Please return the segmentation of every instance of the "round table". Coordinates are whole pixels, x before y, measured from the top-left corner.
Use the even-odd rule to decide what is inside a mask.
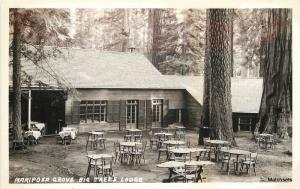
[[[215,164],[215,163],[208,161],[192,161],[182,162],[172,161],[168,161],[160,164],[157,164],[157,167],[162,168],[168,168],[169,170],[169,180],[172,176],[172,169],[177,168],[184,167],[186,165],[196,165],[201,167],[201,170],[203,166],[207,165],[211,165]]]
[[[122,146],[131,147],[135,147],[135,145],[142,145],[142,143],[138,142],[120,142],[121,147]]]
[[[176,154],[190,154],[190,162],[192,158],[192,155],[191,157],[192,153],[204,151],[206,151],[206,149],[200,148],[179,148],[175,149],[171,149],[170,152],[174,153],[176,157]]]
[[[169,140],[168,141],[164,141],[161,143],[168,145],[183,145],[186,143],[183,141]]]

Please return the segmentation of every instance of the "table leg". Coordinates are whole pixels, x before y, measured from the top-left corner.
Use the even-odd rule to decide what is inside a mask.
[[[235,173],[236,171],[236,175],[239,175],[239,170],[238,172],[239,168],[238,170],[239,164],[239,155],[237,153],[237,160],[236,165],[235,169],[236,167]]]
[[[169,179],[171,179],[172,175],[172,168],[169,168]]]
[[[91,159],[89,159],[87,171],[86,176],[86,178],[89,177],[91,166]]]
[[[94,177],[96,177],[97,164],[97,160],[95,158],[94,162],[95,160],[94,171]]]

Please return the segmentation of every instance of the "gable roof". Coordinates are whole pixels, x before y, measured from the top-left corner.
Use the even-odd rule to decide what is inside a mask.
[[[60,49],[63,55],[58,58],[53,58],[40,62],[38,66],[28,61],[22,61],[22,70],[33,77],[33,81],[40,81],[48,84],[51,86],[57,86],[62,82],[69,83],[74,88],[134,88],[157,89],[183,89],[178,85],[172,85],[163,76],[151,63],[146,57],[141,54],[126,52],[120,52],[100,51],[92,49],[77,49],[73,48],[71,49]],[[59,79],[59,83],[54,79],[51,75],[57,76]]]
[[[203,77],[197,76],[186,76],[162,75],[143,54],[124,52],[105,52],[92,49],[71,49],[60,49],[65,57],[55,58],[42,62],[37,66],[30,62],[22,61],[22,70],[33,78],[33,83],[38,80],[51,86],[57,87],[62,83],[68,83],[73,88],[96,88],[141,89],[182,89],[187,91],[199,104],[203,104]],[[254,79],[232,78],[231,82],[232,104],[232,111],[244,113],[258,113],[261,99],[263,86],[262,79],[252,78]],[[55,78],[59,78],[58,82]]]

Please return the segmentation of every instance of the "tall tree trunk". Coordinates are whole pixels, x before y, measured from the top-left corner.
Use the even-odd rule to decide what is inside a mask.
[[[209,23],[209,33],[208,38],[210,47],[209,54],[210,58],[211,74],[211,88],[210,111],[210,126],[212,129],[211,136],[212,138],[230,141],[234,145],[236,145],[234,138],[232,123],[232,116],[231,93],[231,47],[231,28],[232,9],[208,9]]]
[[[159,49],[159,44],[161,33],[161,22],[162,10],[160,9],[153,9],[152,14],[153,12],[152,19],[153,23],[152,24],[153,29],[152,36],[153,37],[152,44],[152,63],[157,69],[158,67],[158,63],[160,62]]]
[[[210,101],[211,91],[210,93],[211,87],[211,71],[210,60],[210,56],[209,49],[210,51],[209,39],[208,35],[210,34],[209,29],[209,18],[208,14],[209,12],[207,10],[206,15],[206,23],[205,40],[206,38],[205,45],[205,50],[204,69],[204,79],[203,83],[204,87],[203,96],[203,103],[201,119],[201,125],[204,127],[209,127],[210,125]],[[201,144],[203,143],[203,133],[200,132],[202,132],[200,128],[199,133],[199,139],[198,143]]]
[[[234,33],[233,35],[234,29],[234,12],[233,10],[231,14],[230,25],[230,32],[231,36],[230,43],[231,57],[230,56],[231,66],[231,77],[235,76],[234,75],[234,63],[233,48],[233,37]]]
[[[270,9],[268,13],[267,36],[266,41],[265,58],[263,74],[264,81],[263,86],[263,91],[259,115],[259,121],[256,128],[256,131],[269,133],[276,132],[283,138],[287,137],[287,129],[292,123],[292,52],[291,48],[292,38],[292,14],[290,9]]]
[[[259,73],[259,77],[263,77],[264,73],[264,64],[266,56],[266,51],[267,33],[267,26],[266,28],[267,21],[266,14],[264,14],[265,10],[266,9],[262,9],[261,12],[261,20],[260,24],[261,24],[260,48],[260,56]]]
[[[15,139],[19,140],[23,140],[22,130],[21,125],[21,48],[21,27],[22,21],[18,12],[18,9],[14,9],[14,22],[13,26],[14,28],[12,45],[13,51],[13,95],[12,99],[13,103],[13,123],[15,134]]]

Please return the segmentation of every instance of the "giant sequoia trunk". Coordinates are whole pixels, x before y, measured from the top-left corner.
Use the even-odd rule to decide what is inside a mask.
[[[208,38],[209,47],[208,53],[211,70],[211,74],[210,115],[210,126],[212,129],[210,134],[211,138],[212,138],[230,141],[234,146],[235,143],[232,125],[232,117],[231,94],[231,36],[232,38],[231,31],[232,32],[231,28],[232,10],[228,9],[208,9],[209,28],[208,29],[209,33]]]
[[[23,138],[22,134],[21,121],[21,49],[20,51],[21,43],[21,24],[22,22],[19,14],[17,9],[14,9],[14,18],[13,29],[14,27],[13,36],[12,46],[13,54],[13,95],[12,99],[13,103],[13,124],[15,135],[15,139],[20,140],[24,139]]]
[[[263,73],[264,82],[263,87],[263,91],[259,115],[259,121],[256,128],[256,131],[269,133],[276,132],[283,138],[287,136],[287,129],[292,123],[292,52],[291,48],[292,38],[292,14],[290,9],[271,9],[268,13],[267,33],[265,47],[265,53]]]

